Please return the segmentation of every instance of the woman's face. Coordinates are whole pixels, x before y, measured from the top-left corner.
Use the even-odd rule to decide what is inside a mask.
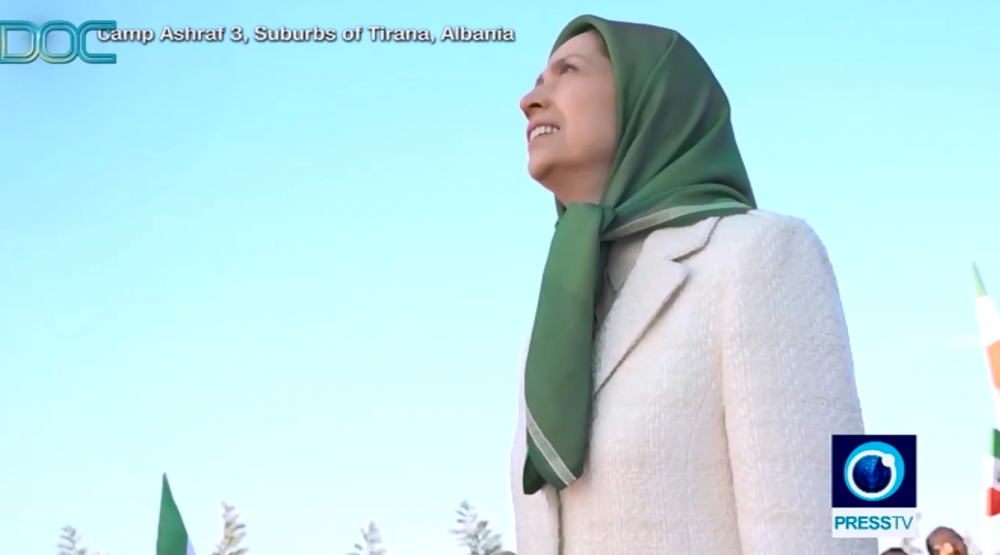
[[[599,204],[605,191],[616,151],[618,121],[614,75],[601,38],[595,31],[589,31],[567,41],[552,54],[547,68],[538,79],[536,87],[521,100],[520,106],[529,121],[527,132],[529,158],[528,169],[531,176],[552,192],[563,205],[580,202]]]

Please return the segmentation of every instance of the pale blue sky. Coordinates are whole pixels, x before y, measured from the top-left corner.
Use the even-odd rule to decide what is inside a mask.
[[[208,555],[218,535],[221,499],[237,505],[249,527],[248,544],[259,554],[345,553],[369,519],[378,520],[393,555],[453,553],[448,530],[455,505],[469,497],[513,541],[506,468],[516,409],[517,375],[554,217],[553,202],[525,173],[524,122],[516,104],[541,69],[556,33],[574,16],[584,13],[677,27],[702,51],[732,98],[736,131],[762,208],[806,218],[824,238],[839,276],[854,348],[859,386],[870,432],[919,434],[919,501],[928,522],[979,531],[988,430],[995,421],[977,339],[970,262],[977,259],[988,286],[1000,291],[997,151],[1000,142],[998,2],[850,1],[804,6],[801,1],[652,3],[637,0],[471,3],[454,0],[413,2],[218,1],[6,0],[0,18],[32,21],[114,19],[123,27],[253,25],[348,28],[359,25],[509,27],[518,33],[513,44],[117,44],[118,65],[0,66],[0,329],[0,539],[13,555],[53,555],[61,525],[78,526],[90,548],[117,555],[153,552],[161,473],[167,471],[199,554]]]

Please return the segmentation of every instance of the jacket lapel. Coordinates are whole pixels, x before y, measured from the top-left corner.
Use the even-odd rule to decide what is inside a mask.
[[[666,228],[652,232],[642,245],[642,250],[598,332],[595,344],[595,396],[614,374],[624,359],[641,338],[663,307],[687,280],[688,271],[680,259],[702,248],[708,241],[719,217],[712,217],[690,226],[678,228]]]

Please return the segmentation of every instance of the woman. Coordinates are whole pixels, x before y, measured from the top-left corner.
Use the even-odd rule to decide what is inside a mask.
[[[584,16],[571,22],[557,40],[547,68],[520,105],[528,118],[529,174],[555,195],[560,216],[544,271],[539,302],[525,364],[519,430],[514,448],[512,474],[519,555],[641,555],[695,553],[700,555],[877,554],[876,541],[831,539],[830,434],[864,432],[845,323],[833,272],[821,242],[804,222],[756,210],[754,197],[733,136],[727,98],[697,51],[675,31]]]

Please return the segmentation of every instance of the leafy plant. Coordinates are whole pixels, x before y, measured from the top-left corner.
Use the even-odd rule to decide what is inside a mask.
[[[488,521],[481,519],[473,506],[467,501],[463,501],[456,512],[458,526],[449,531],[456,539],[467,555],[516,555],[510,551],[502,551],[501,536],[490,529]],[[223,502],[223,534],[211,555],[247,555],[249,548],[242,545],[246,535],[246,528],[233,506]],[[369,523],[368,528],[361,528],[362,542],[354,545],[354,550],[346,555],[387,555],[380,530],[374,521]],[[58,555],[102,555],[99,553],[90,553],[82,544],[82,538],[77,529],[67,524],[61,531]]]
[[[386,551],[382,544],[383,544],[382,536],[375,522],[371,521],[367,530],[363,528],[361,530],[363,542],[354,546],[355,551],[350,552],[348,555],[386,555]]]
[[[245,555],[250,549],[240,545],[246,536],[245,524],[241,523],[234,507],[223,502],[223,537],[217,545],[212,555]]]
[[[501,555],[502,545],[501,537],[490,529],[488,521],[480,518],[474,507],[467,501],[463,501],[455,512],[458,516],[457,527],[449,531],[456,537],[458,545],[463,548],[464,552],[469,555]]]
[[[88,550],[81,545],[82,537],[74,527],[68,525],[62,528],[60,538],[61,542],[58,546],[59,550],[59,555],[87,555]],[[101,554],[95,553],[92,555],[99,555]]]

